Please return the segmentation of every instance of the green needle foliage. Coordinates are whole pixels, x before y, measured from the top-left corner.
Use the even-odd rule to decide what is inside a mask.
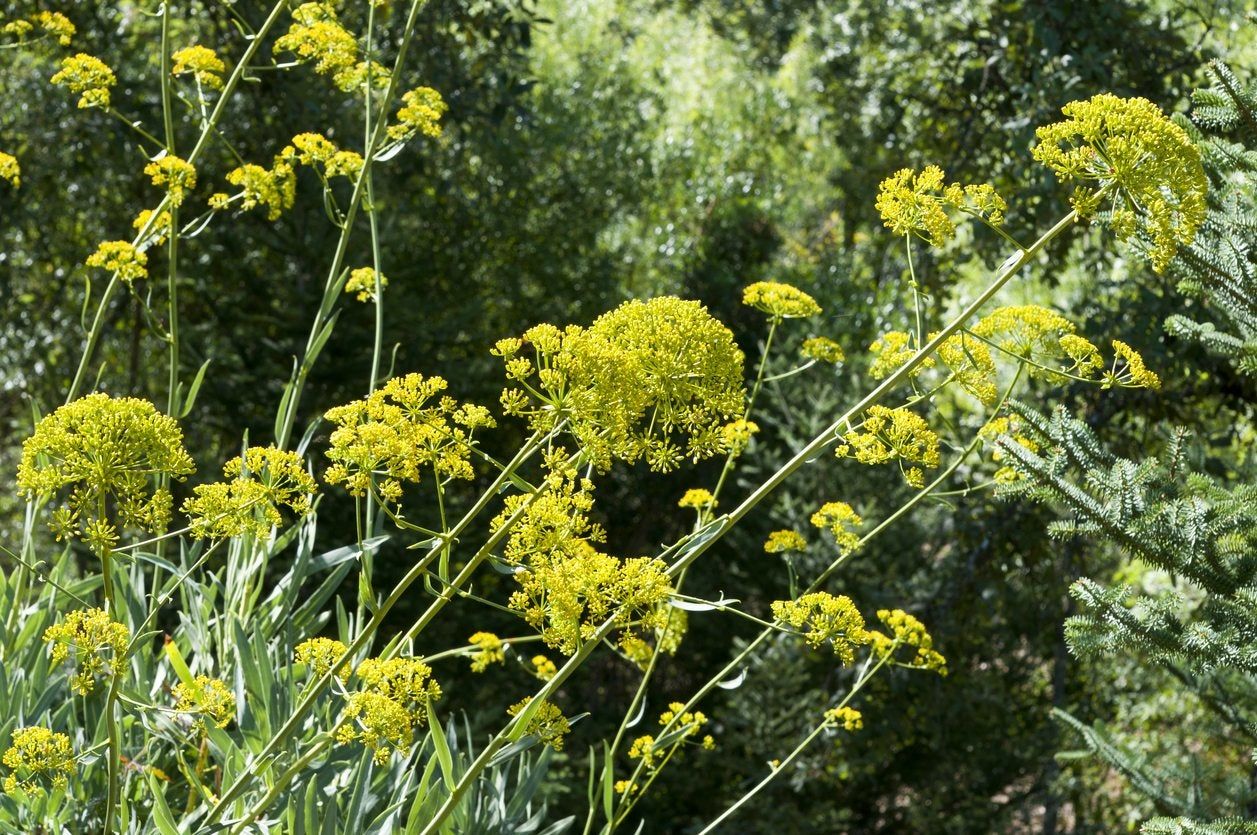
[[[1127,747],[1102,723],[1089,724],[1059,710],[1058,719],[1079,735],[1089,751],[1118,771],[1162,815],[1143,824],[1143,833],[1257,833],[1251,775],[1257,767],[1257,484],[1251,455],[1236,456],[1228,444],[1204,446],[1185,429],[1170,427],[1156,456],[1133,460],[1112,453],[1091,425],[1060,410],[1046,417],[1027,404],[1014,404],[1040,451],[1009,441],[1001,443],[1018,478],[1004,488],[1005,495],[1046,503],[1067,514],[1051,528],[1052,535],[1111,543],[1130,561],[1123,573],[1138,583],[1081,578],[1070,588],[1082,611],[1064,625],[1071,652],[1086,659],[1131,658],[1169,673],[1171,687],[1189,694],[1209,717],[1186,732],[1195,754],[1157,761]],[[1200,344],[1223,359],[1242,386],[1253,378],[1257,295],[1253,255],[1257,248],[1253,209],[1257,193],[1257,87],[1243,84],[1225,65],[1211,64],[1212,87],[1195,93],[1194,128],[1212,187],[1202,233],[1168,265],[1182,293],[1203,303],[1193,317],[1174,315],[1164,323],[1168,333]],[[1151,701],[1141,709],[1155,716],[1162,707]]]

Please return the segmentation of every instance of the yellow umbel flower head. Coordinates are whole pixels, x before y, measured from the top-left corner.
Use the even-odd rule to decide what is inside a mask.
[[[75,773],[76,765],[69,736],[41,727],[26,727],[13,730],[10,746],[0,759],[10,771],[4,782],[5,793],[13,794],[20,791],[32,796],[42,796],[49,787],[57,789],[66,787],[68,776]]]
[[[825,592],[808,593],[795,600],[773,602],[771,607],[775,618],[780,622],[801,631],[808,644],[819,649],[825,642],[830,642],[835,653],[843,665],[852,664],[856,647],[866,644],[869,640],[864,619],[850,598],[844,595],[835,596]]]
[[[1119,340],[1111,340],[1116,357],[1114,370],[1105,375],[1104,388],[1116,386],[1157,390],[1162,385],[1159,376],[1147,368],[1141,355],[1128,344]]]
[[[294,652],[294,662],[307,665],[315,678],[321,678],[329,672],[335,663],[347,653],[348,647],[340,641],[324,637],[318,637],[304,641],[296,646]],[[342,666],[336,676],[343,681],[347,681],[350,673],[348,666]]]
[[[543,681],[548,681],[554,677],[557,673],[557,667],[553,661],[543,655],[536,655],[531,660],[534,675]]]
[[[668,615],[666,603],[673,591],[666,564],[656,558],[638,558],[623,560],[597,551],[584,540],[576,540],[572,545],[556,552],[534,555],[525,569],[513,575],[521,587],[510,597],[509,606],[522,613],[529,624],[540,631],[545,644],[571,655],[610,617],[621,630],[621,641],[638,633],[666,628]]]
[[[140,211],[132,222],[132,226],[139,235],[147,226],[149,230],[144,233],[143,243],[159,246],[165,243],[171,230],[172,218],[169,211],[163,211],[154,219],[152,210],[145,209]]]
[[[144,169],[144,173],[151,177],[153,184],[166,190],[172,205],[177,206],[181,205],[189,191],[196,187],[197,175],[195,167],[181,158],[171,155],[166,155],[149,163]]]
[[[127,626],[112,620],[104,610],[95,608],[71,611],[59,622],[47,628],[42,639],[49,644],[52,665],[69,663],[77,670],[71,679],[71,688],[82,696],[93,692],[97,675],[112,676],[122,672],[130,636]]]
[[[241,209],[248,211],[259,206],[266,207],[268,220],[275,220],[286,210],[292,208],[295,200],[295,173],[290,164],[278,159],[270,170],[255,164],[246,164],[230,171],[226,178],[228,183],[242,190],[234,197],[228,197],[225,202],[220,194],[211,199],[211,208],[218,210],[226,208],[227,202],[237,198],[241,199]]]
[[[902,470],[904,463],[920,465],[933,468],[940,464],[939,436],[931,430],[923,418],[903,407],[893,409],[881,406],[872,406],[866,412],[861,429],[846,433],[836,451],[837,457],[851,457],[870,466],[897,460]],[[911,486],[922,487],[924,483],[920,469],[913,467],[904,472],[905,478]]]
[[[891,331],[884,334],[870,344],[869,349],[875,358],[869,369],[870,376],[874,379],[885,379],[909,361],[916,354],[916,349],[912,347],[913,338],[908,333],[900,331]],[[910,374],[914,377],[935,365],[933,357],[927,357],[916,366]]]
[[[1073,363],[1066,371],[1089,379],[1104,366],[1104,361],[1097,347],[1086,338],[1073,334],[1066,334],[1059,338],[1058,343],[1063,353]]]
[[[20,176],[20,167],[17,160],[14,156],[0,151],[0,179],[7,180],[15,188],[19,188],[21,183]]]
[[[64,58],[59,71],[51,77],[51,82],[56,85],[65,86],[73,93],[81,95],[78,102],[78,108],[102,107],[107,108],[110,104],[110,89],[117,84],[116,77],[108,65],[99,59],[83,53]]]
[[[396,142],[404,142],[417,135],[438,138],[442,131],[440,120],[449,108],[438,91],[429,87],[419,87],[403,94],[402,103],[397,113],[397,123],[388,127],[387,134],[390,139]]]
[[[324,75],[330,75],[338,88],[344,91],[352,90],[364,81],[366,74],[359,71],[359,48],[356,38],[340,23],[332,4],[323,2],[307,2],[292,11],[293,22],[287,33],[276,40],[274,52],[293,52],[299,62],[314,62],[315,72]]]
[[[815,337],[804,340],[799,352],[804,356],[822,362],[833,364],[842,363],[845,359],[845,353],[838,343],[825,337]]]
[[[874,654],[878,656],[889,656],[900,646],[916,650],[915,655],[907,662],[891,661],[898,665],[933,671],[945,676],[947,671],[945,658],[933,648],[932,638],[919,619],[903,611],[882,609],[877,612],[879,620],[888,628],[890,635],[873,630],[868,633],[869,643]]]
[[[540,742],[551,747],[556,751],[562,751],[564,744],[564,738],[571,730],[570,723],[558,707],[545,700],[529,718],[524,734],[537,736]],[[508,708],[508,714],[513,717],[518,716],[533,702],[531,696]]]
[[[202,733],[205,729],[204,719],[209,718],[219,729],[226,728],[236,715],[236,702],[235,697],[225,682],[205,675],[198,675],[189,686],[181,682],[176,684],[173,689],[173,694],[176,701],[175,709],[181,712],[199,715],[192,726]]]
[[[859,545],[860,538],[854,530],[863,524],[863,520],[850,505],[844,502],[828,502],[815,512],[810,520],[815,527],[828,531],[833,537],[840,553],[844,556],[854,551]]]
[[[714,508],[718,503],[709,490],[698,488],[688,489],[678,502],[678,507],[695,509],[701,512],[702,510]]]
[[[670,472],[686,455],[696,461],[724,451],[721,428],[728,420],[741,417],[744,409],[743,356],[728,328],[712,317],[700,303],[662,296],[648,301],[631,301],[598,318],[591,327],[567,336],[561,365],[571,386],[565,402],[574,433],[597,466],[606,469],[614,457],[631,463],[644,458],[656,472]]]
[[[59,12],[40,11],[28,18],[11,20],[0,27],[0,33],[16,36],[20,40],[25,41],[27,37],[37,26],[42,32],[41,38],[46,37],[56,40],[60,46],[69,46],[77,29],[70,20]]]
[[[477,651],[471,655],[471,668],[473,672],[482,673],[495,663],[505,663],[505,651],[503,642],[496,634],[485,632],[475,632],[468,640],[470,645],[477,647]]]
[[[356,294],[357,302],[374,302],[377,298],[377,274],[378,276],[378,285],[381,290],[388,285],[388,278],[371,267],[363,267],[352,270],[344,287],[344,293]]]
[[[848,706],[831,708],[824,712],[825,721],[834,726],[839,726],[848,731],[859,730],[863,728],[863,717],[861,712]]]
[[[766,553],[782,553],[796,551],[801,552],[807,549],[807,540],[798,532],[791,530],[780,530],[771,532],[763,547]]]
[[[355,672],[362,685],[362,690],[387,697],[408,710],[415,723],[425,722],[427,702],[439,700],[443,691],[432,675],[431,667],[418,658],[403,657],[387,659],[366,659],[359,664]]]
[[[1061,181],[1078,183],[1071,201],[1081,217],[1091,217],[1106,206],[1110,208],[1107,219],[1119,239],[1128,239],[1141,228],[1151,241],[1149,256],[1154,270],[1162,273],[1180,246],[1189,246],[1205,217],[1205,196],[1208,184],[1198,149],[1184,130],[1166,117],[1160,108],[1146,99],[1100,94],[1088,100],[1071,102],[1061,109],[1067,120],[1037,128],[1033,158],[1052,169]]]
[[[949,337],[941,343],[938,349],[938,357],[951,373],[951,378],[965,390],[983,403],[989,405],[994,403],[998,396],[996,381],[996,366],[988,345],[962,332]],[[934,339],[932,333],[928,339]]]
[[[349,696],[343,712],[341,723],[335,734],[338,743],[347,745],[357,741],[373,751],[373,759],[378,765],[386,764],[394,751],[408,748],[413,742],[413,722],[411,714],[393,699],[375,692],[356,692]]]
[[[364,399],[328,410],[324,416],[335,425],[326,455],[332,463],[324,475],[329,484],[344,484],[351,495],[363,496],[375,485],[381,499],[393,503],[400,501],[403,483],[419,483],[423,471],[431,468],[440,479],[454,478],[471,479],[474,474],[470,459],[474,431],[497,425],[485,408],[470,404],[458,404],[453,398],[441,395],[447,387],[445,379],[413,373],[393,379]]]
[[[725,449],[730,455],[738,456],[744,452],[754,435],[759,432],[759,426],[755,422],[743,418],[728,423],[721,428],[721,433]]]
[[[143,251],[137,250],[130,242],[118,240],[99,243],[96,251],[86,259],[85,266],[102,269],[116,274],[120,280],[129,285],[137,280],[147,278],[147,256]]]
[[[97,549],[111,547],[117,536],[105,514],[112,508],[113,517],[124,526],[154,533],[163,531],[169,521],[172,501],[170,492],[154,483],[162,475],[178,479],[194,471],[193,461],[184,449],[182,433],[174,419],[158,412],[150,402],[134,398],[115,398],[97,392],[63,406],[41,420],[25,443],[16,481],[21,494],[26,497],[54,497],[64,490],[68,492],[54,516],[54,527],[60,536],[75,536],[93,540]]]
[[[222,89],[223,85],[222,75],[227,71],[224,63],[213,50],[201,45],[194,45],[174,52],[171,56],[172,62],[171,72],[173,76],[192,75],[195,81],[203,88]]]
[[[952,184],[944,188],[944,171],[936,165],[929,165],[919,173],[909,168],[901,169],[881,182],[875,206],[883,218],[884,225],[898,235],[914,235],[934,246],[941,246],[955,236],[955,227],[945,208],[950,207],[977,218],[993,226],[1002,223],[1006,206],[1005,201],[988,184],[968,185]]]
[[[821,313],[821,308],[812,296],[788,284],[776,282],[761,282],[753,283],[744,289],[743,304],[754,308],[776,319],[809,317]]]
[[[223,539],[248,533],[259,539],[265,539],[272,528],[283,524],[280,507],[288,507],[300,518],[311,510],[310,496],[316,491],[315,479],[306,471],[303,460],[295,453],[271,446],[248,448],[244,454],[228,461],[222,469],[228,481],[199,485],[194,488],[194,496],[186,501],[181,509],[189,518],[193,537]]]
[[[60,46],[69,46],[76,31],[74,24],[64,15],[58,12],[40,11],[33,18],[46,35],[57,40]]]

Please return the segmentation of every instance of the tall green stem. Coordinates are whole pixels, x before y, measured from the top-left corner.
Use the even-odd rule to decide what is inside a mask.
[[[912,372],[936,351],[943,341],[960,329],[1015,275],[1052,241],[1077,220],[1077,212],[1071,211],[1038,239],[1030,248],[1018,251],[1000,266],[990,284],[927,344],[920,347],[907,362],[819,434],[729,513],[713,521],[710,535],[696,540],[694,545],[685,549],[668,570],[674,576],[680,574],[798,469],[819,455],[839,437],[852,419],[879,402],[891,391],[911,376]],[[497,752],[522,733],[522,711],[496,735],[472,764],[421,834],[434,835],[453,812],[463,796]],[[543,699],[560,686],[576,669],[598,643],[614,630],[615,615],[605,621],[588,641],[533,698]]]
[[[287,0],[279,0],[255,35],[249,41],[244,53],[225,83],[216,105],[186,161],[194,164],[204,149],[226,109],[227,103],[233,94],[250,62],[265,39],[266,34],[278,20],[281,14],[287,7]],[[83,384],[102,333],[109,305],[121,282],[116,272],[107,284],[97,308],[85,342],[80,361],[64,402],[69,403],[77,398]],[[170,208],[171,202],[168,194],[158,205],[147,222],[132,241],[133,246],[145,239],[164,210]]]

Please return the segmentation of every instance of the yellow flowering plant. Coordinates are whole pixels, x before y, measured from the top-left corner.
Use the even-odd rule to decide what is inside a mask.
[[[702,702],[718,687],[737,687],[769,640],[830,659],[844,685],[800,741],[703,832],[722,824],[823,734],[857,746],[853,732],[877,721],[876,704],[853,704],[877,674],[946,673],[946,634],[935,640],[915,614],[888,608],[869,618],[840,585],[841,568],[884,530],[945,487],[963,465],[978,490],[1007,477],[974,454],[997,437],[1018,435],[1006,404],[1026,375],[1111,388],[1156,388],[1161,380],[1128,342],[1110,340],[1112,359],[1061,313],[1034,305],[988,307],[1000,290],[1081,219],[1095,217],[1142,246],[1158,270],[1199,228],[1204,185],[1190,141],[1151,103],[1103,95],[1065,108],[1066,121],[1040,130],[1034,158],[1079,187],[1072,212],[1024,247],[1004,227],[1008,206],[989,184],[950,183],[937,165],[889,173],[875,203],[890,236],[903,237],[908,272],[895,322],[864,352],[822,333],[833,321],[813,295],[784,281],[750,281],[740,297],[757,339],[739,337],[701,302],[673,296],[629,300],[585,323],[535,324],[489,349],[502,363],[504,390],[494,408],[460,399],[457,379],[387,369],[380,322],[390,292],[372,179],[395,152],[441,136],[446,100],[426,85],[401,92],[421,1],[365,4],[363,32],[347,9],[329,2],[276,3],[259,27],[231,45],[171,47],[171,5],[162,4],[161,99],[165,123],[179,100],[194,116],[196,142],[123,118],[148,145],[144,173],[161,195],[136,215],[132,239],[104,241],[84,262],[107,272],[64,403],[36,421],[16,470],[31,521],[19,550],[2,644],[73,710],[17,694],[33,725],[9,730],[4,789],[27,805],[38,791],[74,790],[83,800],[79,829],[115,833],[149,819],[164,831],[248,833],[334,816],[343,795],[389,830],[435,835],[474,814],[490,776],[576,746],[580,710],[567,683],[595,657],[636,682],[615,734],[590,746],[587,833],[619,831],[670,763],[710,755],[720,717]],[[178,253],[208,224],[273,222],[297,204],[299,177],[318,186],[333,246],[310,330],[276,406],[273,441],[241,448],[216,480],[192,486],[175,512],[174,490],[196,469],[179,422],[191,416],[205,369],[189,376],[179,334]],[[691,568],[802,466],[824,454],[837,467],[896,467],[913,492],[890,514],[856,496],[821,496],[807,508],[815,533],[783,528],[769,534],[763,550],[787,559],[789,587],[770,606],[694,594]],[[223,114],[254,71],[326,76],[365,126],[360,140],[298,128],[268,161],[235,155]],[[128,288],[168,347],[166,406],[94,390],[95,354],[120,287]],[[990,228],[1017,248],[970,300],[944,321],[927,322],[913,248],[953,246],[963,219]],[[668,479],[687,533],[646,553],[620,547],[601,525],[596,489],[609,471],[637,466]],[[761,630],[719,671],[639,733],[651,683],[698,618],[741,618]],[[853,375],[864,368],[873,382],[810,439],[791,444],[755,423],[766,394],[782,379],[809,371]],[[303,406],[305,389],[350,295],[369,307],[377,328],[361,396],[340,405]],[[450,718],[464,706],[443,671],[457,658],[508,696],[488,735],[467,752]],[[76,53],[51,77],[88,107],[113,110],[118,79],[102,59]],[[431,645],[450,606],[490,610],[511,630],[460,632],[452,648]],[[327,549],[318,539],[319,508],[330,504],[354,521],[355,539]],[[65,19],[36,17],[8,34],[29,39],[38,26],[59,43],[75,35]],[[59,562],[37,557],[37,519],[68,544]],[[392,537],[413,559],[380,572],[374,555]],[[525,439],[500,459],[483,442],[492,431]],[[99,572],[76,573],[73,547],[98,556]],[[779,465],[759,478],[742,466],[765,452]],[[0,154],[0,177],[18,185],[17,160]],[[164,265],[166,310],[155,309],[151,292]],[[381,37],[375,19],[397,15],[396,40]],[[224,166],[204,149],[220,139],[231,152]],[[788,368],[775,372],[782,342],[792,345]],[[824,568],[801,577],[806,552]],[[206,197],[197,181],[228,184]]]

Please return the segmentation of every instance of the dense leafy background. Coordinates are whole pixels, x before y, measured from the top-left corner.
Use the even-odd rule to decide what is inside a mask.
[[[460,397],[493,402],[501,379],[487,345],[536,321],[585,322],[623,298],[673,292],[707,302],[755,356],[763,324],[738,305],[739,287],[758,278],[788,280],[815,294],[827,313],[790,338],[821,332],[841,341],[852,360],[840,371],[789,380],[769,401],[758,460],[765,468],[866,386],[861,349],[902,317],[902,256],[872,210],[876,183],[897,167],[935,162],[960,179],[993,182],[1010,201],[1010,226],[1027,234],[1061,213],[1063,193],[1027,156],[1034,129],[1067,101],[1102,91],[1142,95],[1181,110],[1206,58],[1224,55],[1242,76],[1253,70],[1254,40],[1242,0],[1042,3],[1016,0],[689,2],[433,0],[422,14],[414,79],[438,87],[452,105],[442,143],[392,159],[377,178],[388,292],[386,343],[396,346],[396,370],[444,374]],[[1131,744],[1157,756],[1183,757],[1199,710],[1158,673],[1120,664],[1090,665],[1069,657],[1061,636],[1070,580],[1120,571],[1120,557],[1103,545],[1062,547],[1044,536],[1048,512],[977,494],[922,508],[850,565],[835,586],[870,610],[891,603],[921,614],[951,662],[950,678],[886,677],[870,693],[865,732],[842,747],[819,746],[737,821],[737,832],[1116,832],[1153,810],[1090,759],[1057,764],[1053,754],[1074,744],[1048,715],[1055,705],[1083,718],[1122,715]],[[33,412],[58,405],[78,357],[82,292],[91,283],[80,263],[99,239],[121,237],[153,193],[140,173],[144,158],[127,128],[50,87],[51,54],[0,53],[0,147],[24,159],[23,187],[0,203],[0,417],[5,427],[0,463],[9,474]],[[189,245],[181,276],[187,370],[213,360],[187,433],[206,474],[249,437],[267,440],[276,403],[317,304],[333,232],[313,191],[276,224],[253,215],[214,225]],[[1229,450],[1252,417],[1253,393],[1197,348],[1165,337],[1160,322],[1181,303],[1170,286],[1097,235],[1081,234],[1012,297],[1043,300],[1137,346],[1167,381],[1163,393],[1109,395],[1045,388],[1026,399],[1069,404],[1117,450],[1137,456],[1164,422],[1186,425],[1215,447]],[[648,832],[684,832],[712,816],[795,737],[843,680],[827,661],[773,646],[741,687],[708,704],[720,752],[690,754],[642,808]],[[824,499],[845,499],[871,519],[896,508],[902,489],[884,475],[827,460],[805,470],[739,534],[704,558],[692,580],[695,594],[734,588],[753,610],[784,593],[783,569],[759,551],[765,531],[804,519]],[[261,73],[234,107],[225,132],[244,158],[266,160],[299,129],[355,138],[362,131],[352,103],[299,73]],[[81,1],[65,9],[83,33],[82,48],[110,59],[122,80],[115,103],[150,126],[160,122],[154,23],[141,4]],[[686,528],[686,512],[669,510],[690,481],[625,471],[600,489],[599,504],[616,553],[646,553]],[[165,357],[131,298],[118,299],[100,355],[104,388],[161,400]],[[368,308],[347,310],[303,400],[302,422],[360,393],[370,360],[371,316]],[[584,785],[580,741],[615,724],[635,682],[629,671],[607,660],[575,678],[564,698],[593,712],[553,774]],[[683,660],[664,666],[651,705],[688,692],[729,657],[739,626],[695,615]],[[983,236],[933,256],[923,271],[935,310],[944,309],[979,267],[1002,258],[1001,241]],[[234,13],[257,22],[261,3],[185,3],[180,41],[226,42]],[[501,682],[465,674],[444,683],[458,704],[506,704]],[[234,163],[218,145],[203,164],[202,200]],[[434,646],[498,623],[443,621]],[[329,503],[321,514],[330,537],[352,524]],[[554,806],[583,814],[583,796],[557,794]],[[409,559],[400,548],[381,557],[385,576]],[[14,530],[16,508],[1,503],[0,533]],[[366,263],[367,241],[354,239],[350,257]],[[25,12],[27,3],[0,2],[6,15]],[[510,448],[511,429],[491,442]]]

